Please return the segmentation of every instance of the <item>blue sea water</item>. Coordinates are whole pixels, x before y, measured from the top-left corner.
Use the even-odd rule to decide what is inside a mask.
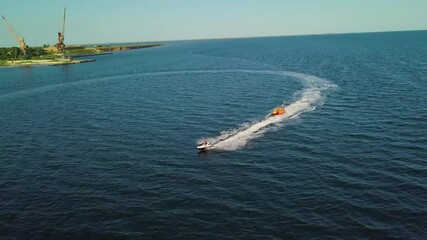
[[[94,63],[51,67],[0,68],[0,239],[325,239],[427,239],[427,31],[404,32],[257,38],[170,42],[161,47],[123,52],[94,57]],[[212,151],[199,154],[195,148],[197,141],[207,138],[214,143]],[[282,104],[286,106],[287,113],[281,117],[265,118],[272,109]]]

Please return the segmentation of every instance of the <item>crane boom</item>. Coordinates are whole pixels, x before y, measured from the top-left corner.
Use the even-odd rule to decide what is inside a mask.
[[[66,13],[66,9],[64,6],[63,24],[62,25],[62,34],[64,38],[65,32],[65,27]]]
[[[24,56],[27,56],[28,50],[28,44],[27,46],[23,37],[18,35],[14,30],[13,28],[6,18],[2,15],[2,17],[6,24],[8,28],[8,29],[18,44]]]

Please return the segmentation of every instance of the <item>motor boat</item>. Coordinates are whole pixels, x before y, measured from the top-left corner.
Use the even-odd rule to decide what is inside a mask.
[[[279,106],[277,107],[273,110],[271,114],[274,116],[281,115],[282,115],[286,112],[283,106]]]
[[[205,140],[201,142],[197,145],[197,149],[200,151],[205,151],[209,150],[212,146],[208,141]]]

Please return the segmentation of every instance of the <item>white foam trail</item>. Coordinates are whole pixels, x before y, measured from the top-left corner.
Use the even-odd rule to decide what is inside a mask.
[[[264,71],[244,71],[249,72],[271,74],[287,76],[290,76],[300,80],[305,88],[298,94],[299,98],[294,102],[286,106],[285,107],[286,113],[280,116],[268,117],[260,121],[243,124],[241,127],[224,132],[222,132],[220,136],[206,139],[213,144],[212,149],[215,150],[222,150],[231,151],[239,149],[246,145],[246,143],[250,140],[261,136],[272,127],[282,122],[286,119],[297,117],[301,113],[314,110],[317,107],[323,104],[325,96],[324,91],[337,86],[329,81],[315,76],[292,72]]]

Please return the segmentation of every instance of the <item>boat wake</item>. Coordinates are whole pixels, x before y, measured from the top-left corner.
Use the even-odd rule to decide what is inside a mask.
[[[329,81],[315,76],[295,72],[277,71],[244,71],[246,72],[261,73],[265,74],[280,75],[284,77],[292,77],[299,80],[305,88],[297,93],[297,100],[288,105],[284,106],[286,111],[283,115],[273,116],[267,116],[262,120],[254,122],[246,123],[238,128],[222,132],[219,136],[211,138],[206,138],[212,145],[211,150],[216,150],[231,151],[239,149],[245,146],[249,140],[262,136],[266,132],[270,130],[287,119],[294,118],[300,114],[306,112],[311,111],[322,105],[326,97],[326,91],[337,87],[338,86]]]

